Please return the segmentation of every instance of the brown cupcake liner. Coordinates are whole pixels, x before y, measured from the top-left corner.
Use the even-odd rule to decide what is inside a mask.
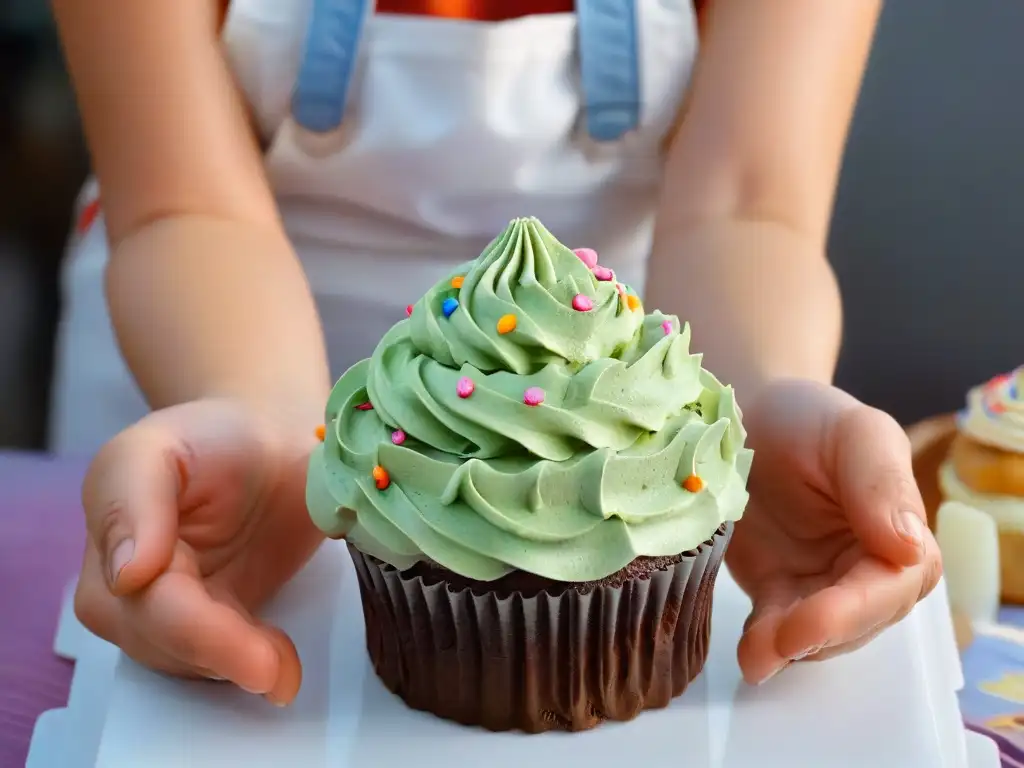
[[[703,545],[665,566],[631,578],[616,586],[601,583],[580,585],[553,582],[549,588],[531,595],[488,590],[485,582],[456,588],[441,579],[428,579],[415,569],[402,572],[349,546],[358,577],[366,627],[367,651],[376,671],[385,686],[411,706],[466,725],[478,725],[494,731],[519,730],[533,733],[551,730],[579,731],[591,728],[606,720],[630,720],[645,709],[666,707],[701,672],[709,650],[711,608],[715,580],[732,532],[732,524],[725,524]]]

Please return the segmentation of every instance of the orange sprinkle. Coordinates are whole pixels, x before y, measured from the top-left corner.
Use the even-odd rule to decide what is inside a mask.
[[[318,425],[315,430],[315,434],[318,440],[322,442],[325,440],[326,433],[326,429],[325,425]]]
[[[691,474],[683,481],[682,485],[684,489],[692,493],[698,493],[703,489],[704,484],[701,478],[697,475]]]
[[[641,303],[639,297],[632,294],[628,294],[626,299],[629,309],[634,310],[638,309]]]
[[[506,334],[516,329],[517,321],[515,314],[505,314],[497,321],[497,332],[500,334]]]
[[[456,289],[461,289],[464,283],[464,276],[455,276],[451,281],[451,286]]]
[[[390,476],[386,469],[379,465],[376,465],[372,471],[372,476],[378,490],[384,490],[390,486]]]

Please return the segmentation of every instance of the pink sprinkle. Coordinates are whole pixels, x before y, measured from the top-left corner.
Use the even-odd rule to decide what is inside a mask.
[[[406,434],[403,430],[399,429],[393,432],[391,436],[392,443],[396,445],[402,445],[406,438]]]
[[[626,295],[624,286],[620,283],[617,283],[616,286],[617,291],[621,297]]]
[[[601,266],[595,266],[592,271],[597,280],[602,281],[612,281],[614,278],[614,272],[609,268]]]
[[[598,254],[592,249],[586,248],[574,249],[575,254],[589,269],[593,269],[597,264],[598,260]]]
[[[373,409],[372,403],[368,401],[357,405],[355,407],[356,410],[364,411],[368,411]]]
[[[590,298],[582,294],[578,294],[572,298],[572,306],[576,311],[585,312],[593,309],[593,303]]]
[[[467,377],[463,377],[458,381],[456,389],[457,393],[460,398],[468,398],[473,394],[475,387],[473,380]]]
[[[537,406],[543,403],[545,398],[545,393],[543,389],[539,387],[530,387],[524,391],[524,403],[529,406]]]
[[[662,328],[665,335],[670,335],[673,330],[673,326],[671,320],[665,320],[662,324]]]
[[[409,304],[411,305],[407,305],[406,309],[406,313],[407,317],[410,317],[412,313],[413,309],[413,305]]]

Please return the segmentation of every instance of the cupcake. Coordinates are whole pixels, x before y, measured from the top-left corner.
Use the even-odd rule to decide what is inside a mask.
[[[939,469],[939,486],[946,499],[960,502],[991,515],[995,520],[999,534],[1000,570],[1002,597],[1005,602],[1024,603],[1024,366],[970,390],[967,397],[967,408],[958,415],[957,431],[946,460]]]
[[[355,365],[338,380],[327,403],[323,443],[311,457],[307,501],[313,520],[330,538],[345,538],[358,577],[369,657],[383,684],[410,706],[455,721],[499,731],[585,730],[607,720],[629,720],[646,708],[664,707],[698,675],[706,659],[714,582],[732,531],[747,502],[746,482],[751,460],[733,391],[701,367],[701,356],[689,353],[690,328],[657,311],[645,314],[638,297],[588,250],[573,251],[561,244],[534,218],[515,219],[478,257],[438,283],[381,340],[371,358]]]

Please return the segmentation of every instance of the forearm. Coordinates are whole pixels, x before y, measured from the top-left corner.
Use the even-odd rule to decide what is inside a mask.
[[[284,234],[276,226],[262,231],[238,222],[194,216],[175,216],[153,222],[123,237],[113,248],[107,274],[107,296],[114,328],[126,361],[151,406],[157,408],[204,397],[229,397],[243,400],[291,422],[308,425],[320,417],[330,384],[321,327],[305,276]]]
[[[707,354],[708,367],[734,386],[741,400],[750,401],[764,382],[789,376],[831,381],[841,336],[841,306],[836,282],[824,252],[843,151],[880,7],[880,0],[775,0],[759,3],[737,0],[709,0],[702,34],[701,51],[680,123],[666,156],[665,176],[647,288],[647,301],[692,322],[694,348]]]
[[[706,367],[735,388],[741,402],[752,399],[762,384],[773,379],[795,377],[831,382],[841,337],[841,306],[837,283],[819,242],[778,223],[726,219],[686,224],[663,217],[659,223],[646,284],[646,304],[675,314],[691,324],[694,350],[705,353]]]

